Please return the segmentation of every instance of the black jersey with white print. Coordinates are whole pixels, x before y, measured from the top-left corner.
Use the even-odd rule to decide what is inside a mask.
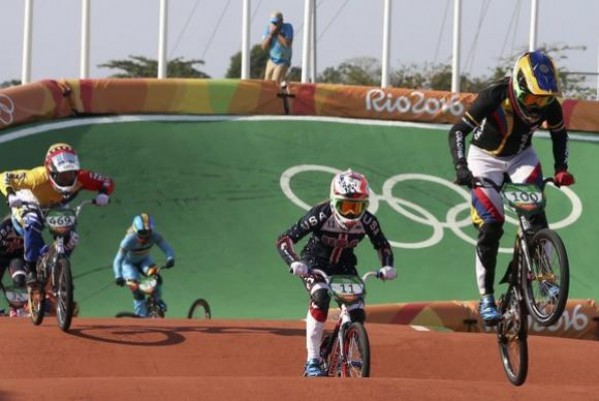
[[[297,223],[293,225],[285,232],[278,237],[277,246],[279,253],[288,265],[300,259],[305,262],[312,268],[319,268],[330,274],[353,273],[357,264],[357,260],[354,250],[364,237],[368,236],[373,246],[377,250],[382,266],[393,266],[393,253],[390,245],[383,233],[377,218],[371,213],[366,211],[355,225],[348,229],[343,228],[337,221],[334,216],[329,202],[323,202],[310,209]],[[293,245],[310,234],[309,238],[301,253],[301,258],[296,255]]]
[[[546,121],[553,143],[553,153],[555,165],[555,169],[567,169],[568,163],[567,133],[564,122],[562,107],[557,99],[551,102],[545,107],[536,113],[524,112],[519,103],[514,96],[509,76],[482,90],[459,122],[452,127],[449,133],[449,144],[454,163],[462,162],[466,159],[465,138],[469,133],[473,132],[472,144],[495,156],[511,156],[519,153],[530,146],[533,133]]]
[[[0,223],[0,258],[4,259],[17,258],[23,258],[24,249],[23,238],[16,233],[13,226],[10,216],[3,219]]]

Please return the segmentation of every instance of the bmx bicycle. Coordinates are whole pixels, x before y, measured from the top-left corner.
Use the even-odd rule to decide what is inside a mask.
[[[148,272],[141,278],[139,283],[132,280],[127,280],[126,284],[133,289],[137,287],[145,294],[145,298],[148,318],[164,318],[166,311],[160,303],[156,301],[154,294],[156,289],[161,283],[162,277],[158,274],[164,267],[159,268],[155,266],[148,269]],[[202,298],[197,298],[192,304],[187,315],[187,319],[201,319],[199,318],[211,319],[211,311],[208,302]],[[123,311],[117,313],[115,317],[120,318],[126,317],[137,318],[142,317],[130,311]]]
[[[565,246],[557,233],[548,227],[535,232],[530,221],[531,217],[542,212],[546,202],[543,190],[548,182],[553,182],[552,178],[543,179],[542,189],[533,184],[506,183],[501,186],[486,178],[475,178],[474,186],[491,187],[500,193],[505,205],[517,214],[519,226],[516,236],[512,261],[508,265],[505,275],[500,282],[509,284],[506,293],[499,298],[499,312],[502,317],[497,326],[497,336],[500,354],[504,370],[511,383],[518,386],[525,382],[528,370],[528,348],[527,344],[528,326],[528,314],[542,326],[550,326],[560,318],[565,308],[569,290],[569,264]]]
[[[65,332],[69,330],[75,310],[74,291],[70,258],[65,246],[65,239],[75,228],[81,211],[84,206],[96,203],[92,200],[84,200],[76,207],[60,206],[43,210],[36,202],[24,201],[22,205],[33,207],[42,216],[49,231],[53,237],[53,241],[48,248],[47,252],[39,259],[36,267],[37,277],[37,284],[27,286],[30,317],[34,325],[40,325],[46,313],[46,303],[55,303],[56,316],[59,328]]]
[[[355,275],[328,275],[320,269],[312,269],[311,272],[323,277],[329,286],[331,295],[340,307],[340,315],[333,330],[324,334],[320,349],[322,369],[328,376],[349,377],[370,377],[370,346],[367,332],[363,323],[359,321],[351,321],[349,309],[352,305],[362,303],[366,295],[365,282],[369,277],[381,278],[377,270],[365,273],[362,277]]]

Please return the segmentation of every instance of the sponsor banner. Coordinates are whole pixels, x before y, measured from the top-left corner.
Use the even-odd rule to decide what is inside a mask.
[[[38,120],[60,118],[71,115],[72,111],[69,102],[69,88],[61,81],[47,80],[37,82],[19,86],[13,86],[6,88],[0,90],[0,129],[12,126],[33,122]]]
[[[291,92],[296,95],[294,102],[294,114],[312,114],[326,116],[346,117],[370,119],[439,123],[456,123],[468,106],[477,95],[468,93],[456,94],[449,92],[395,88],[386,88],[323,84],[309,85],[294,83],[290,83]]]
[[[478,301],[454,301],[450,302],[434,302],[376,305],[366,306],[367,321],[373,323],[382,323],[415,325],[436,328],[442,328],[460,332],[494,332],[494,330],[484,327],[478,313]],[[599,340],[599,308],[594,300],[575,299],[569,300],[563,315],[553,326],[544,327],[534,322],[530,316],[528,319],[529,335],[554,336],[568,338],[590,340]],[[332,312],[329,317],[330,320],[336,320],[338,316],[338,311]]]
[[[184,79],[104,79],[100,80],[71,80],[67,81],[72,90],[72,99],[75,109],[81,114],[146,114],[150,113],[165,114],[225,115],[280,114],[284,112],[281,101],[277,95],[278,89],[274,81],[252,80],[228,80]]]
[[[112,114],[151,114],[234,115],[281,115],[288,109],[292,115],[307,115],[452,124],[456,122],[476,97],[476,94],[397,88],[384,88],[326,84],[305,84],[290,82],[287,89],[290,96],[286,96],[274,81],[221,79],[168,79],[74,79],[57,81],[47,80],[25,85],[0,89],[0,129],[41,119],[59,118],[71,115],[73,111],[81,115]],[[578,131],[599,132],[599,102],[567,99],[562,101],[564,116],[568,129]]]

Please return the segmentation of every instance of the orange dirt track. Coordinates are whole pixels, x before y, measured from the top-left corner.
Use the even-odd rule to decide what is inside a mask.
[[[4,318],[0,324],[2,367],[0,371],[0,400],[121,400],[134,401],[227,400],[288,401],[357,399],[366,401],[393,400],[527,400],[599,400],[599,342],[529,336],[530,365],[527,382],[521,387],[512,387],[503,373],[494,335],[468,333],[420,332],[406,326],[374,324],[367,325],[372,349],[372,377],[364,379],[301,378],[305,355],[303,322],[281,321],[86,319],[74,319],[70,334],[60,332],[54,318],[48,318],[37,328],[26,318]]]

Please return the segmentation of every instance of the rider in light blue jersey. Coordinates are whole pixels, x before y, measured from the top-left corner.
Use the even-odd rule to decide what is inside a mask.
[[[165,267],[170,268],[174,266],[175,256],[173,249],[155,229],[153,219],[146,213],[142,213],[133,219],[133,222],[122,241],[113,262],[113,267],[115,278],[115,283],[119,286],[129,285],[134,299],[134,309],[136,314],[141,317],[147,317],[147,311],[144,294],[139,288],[141,274],[146,275],[152,269],[157,268],[149,252],[155,244],[163,251],[167,259]],[[159,283],[153,294],[154,299],[161,305],[166,312],[166,305],[161,297],[162,281],[159,275]]]

